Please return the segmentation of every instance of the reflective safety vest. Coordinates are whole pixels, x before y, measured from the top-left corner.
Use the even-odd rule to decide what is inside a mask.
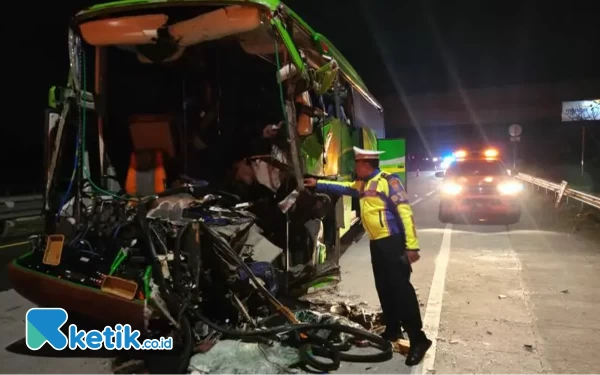
[[[406,240],[406,250],[419,250],[419,243],[413,217],[413,213],[409,201],[408,196],[398,176],[377,170],[368,180],[357,180],[349,182],[343,182],[319,180],[316,186],[316,191],[337,195],[348,195],[360,199],[361,218],[363,225],[371,240],[376,240],[395,235],[403,235]]]
[[[164,166],[162,152],[157,151],[150,156],[154,158],[150,164],[150,168],[146,170],[142,170],[138,166],[137,158],[135,153],[131,153],[130,162],[125,185],[125,190],[127,194],[134,195],[143,196],[161,193],[165,190],[166,176],[166,172]]]

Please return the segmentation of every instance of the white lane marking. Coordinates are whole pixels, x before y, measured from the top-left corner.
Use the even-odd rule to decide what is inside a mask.
[[[0,246],[0,250],[3,249],[15,247],[24,245],[30,243],[29,241],[22,241],[24,242],[19,242],[7,244]]]
[[[424,198],[419,198],[417,199],[411,203],[411,206],[414,206],[423,201]]]
[[[411,374],[427,374],[434,370],[438,334],[440,322],[447,269],[450,257],[452,228],[452,224],[447,224],[445,228],[439,253],[435,262],[435,269],[429,294],[425,315],[423,320],[424,330],[430,340],[432,340],[432,345],[421,364],[412,368]]]
[[[412,206],[416,205],[424,200],[424,198],[419,198],[417,199],[411,203],[411,207]],[[433,191],[426,194],[427,197],[432,195],[435,191]]]

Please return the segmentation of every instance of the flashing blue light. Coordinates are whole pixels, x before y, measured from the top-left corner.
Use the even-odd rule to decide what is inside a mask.
[[[440,166],[441,166],[442,169],[446,169],[456,160],[454,156],[447,156],[443,158],[443,161]]]

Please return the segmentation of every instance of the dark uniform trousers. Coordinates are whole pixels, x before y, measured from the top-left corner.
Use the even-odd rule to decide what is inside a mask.
[[[370,252],[376,288],[383,313],[383,319],[386,326],[385,335],[391,337],[399,333],[402,325],[409,336],[409,340],[414,343],[422,341],[426,339],[423,329],[418,299],[415,290],[410,281],[412,268],[406,255],[404,236],[394,235],[384,238],[370,241]]]

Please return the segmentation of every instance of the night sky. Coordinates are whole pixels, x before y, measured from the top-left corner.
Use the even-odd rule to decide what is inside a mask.
[[[600,78],[600,26],[593,2],[505,1],[465,1],[431,0],[427,1],[289,0],[288,4],[314,28],[324,34],[344,53],[376,96],[395,95],[400,87],[408,94],[452,90],[457,79],[468,88],[575,79]],[[1,137],[1,167],[3,172],[0,185],[5,190],[9,183],[35,188],[41,180],[41,144],[43,116],[49,85],[65,83],[68,68],[66,31],[68,20],[75,10],[98,1],[69,1],[67,6],[59,2],[22,2],[12,2],[3,24],[3,72],[4,92],[8,99],[5,103]]]
[[[454,66],[463,85],[469,88],[596,77],[600,77],[600,25],[594,2],[504,1],[458,1],[444,0],[414,1],[378,1],[374,0],[320,1],[295,0],[287,2],[316,29],[327,35],[354,65],[374,93],[379,96],[396,92],[384,68],[384,58],[395,72],[407,94],[449,90],[454,88],[448,73],[449,63]],[[347,25],[344,29],[334,25]],[[336,17],[336,10],[343,14]],[[322,17],[323,12],[331,17]]]

